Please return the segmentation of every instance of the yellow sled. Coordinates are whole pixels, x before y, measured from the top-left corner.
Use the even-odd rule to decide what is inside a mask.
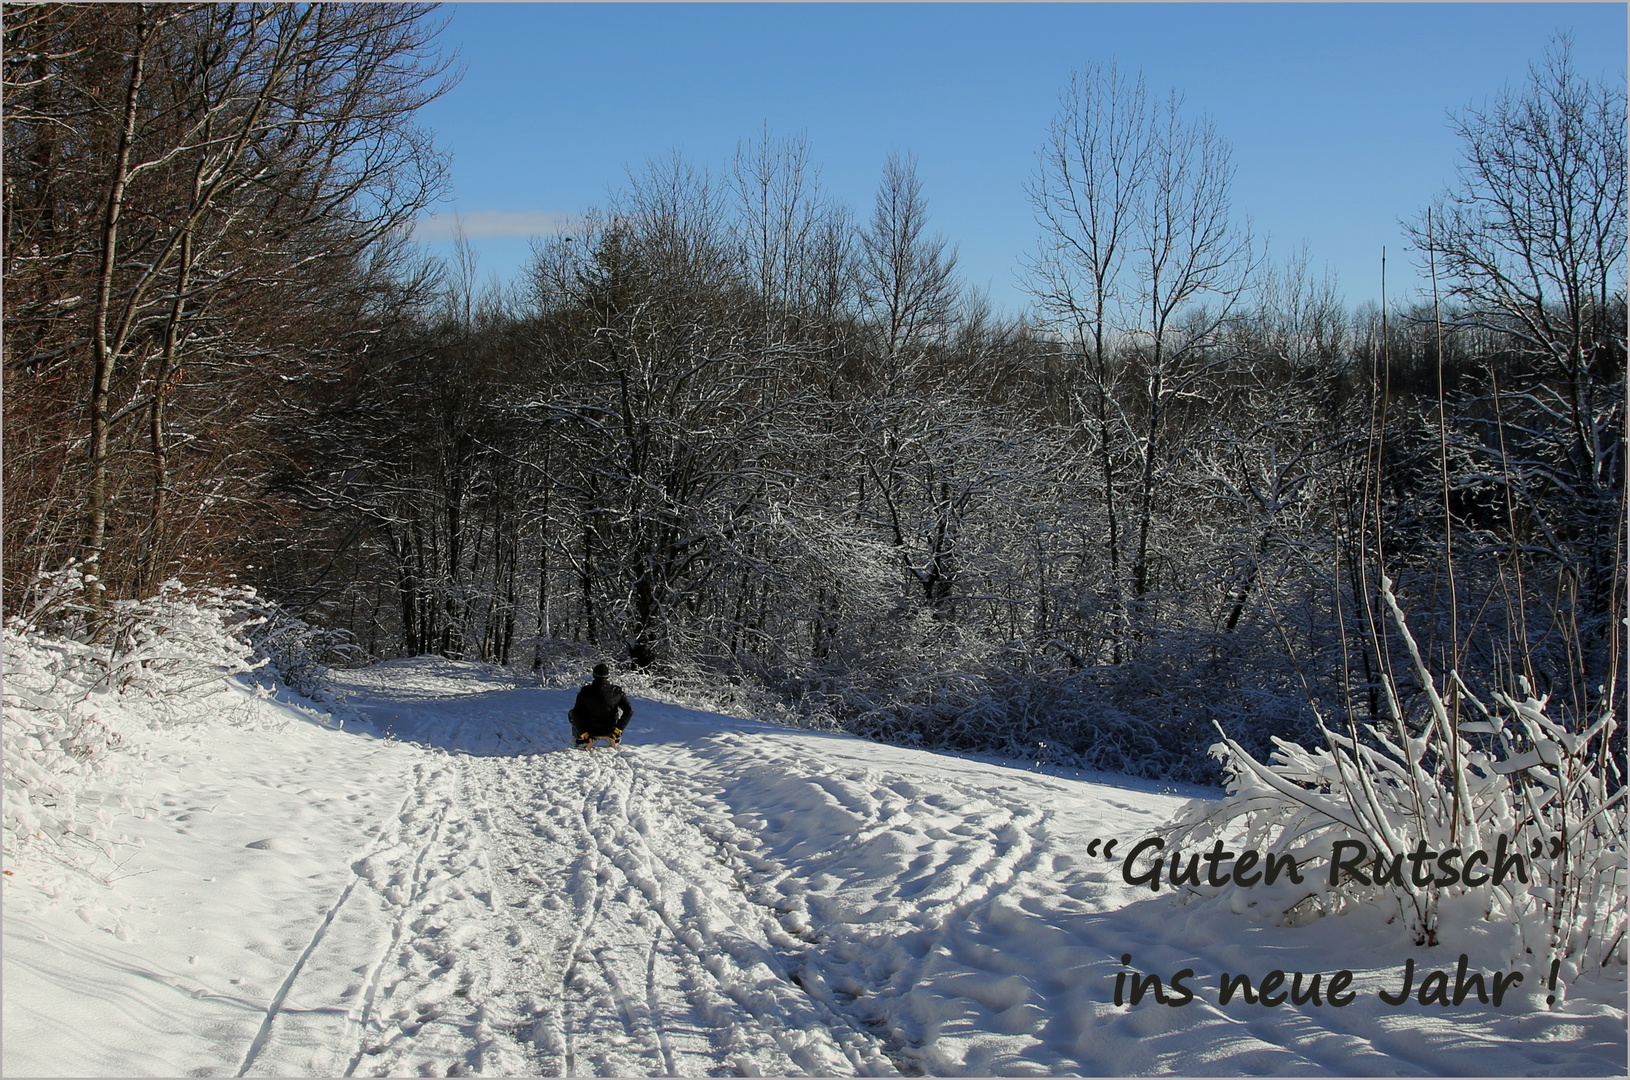
[[[568,717],[572,727],[574,745],[587,751],[592,749],[595,743],[602,742],[612,748],[617,748],[620,744],[621,728],[608,734],[602,733],[591,733],[580,729],[574,711],[568,712]]]

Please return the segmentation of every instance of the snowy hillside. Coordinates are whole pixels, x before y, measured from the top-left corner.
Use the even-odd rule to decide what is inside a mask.
[[[1094,782],[738,720],[640,700],[624,748],[587,754],[567,748],[569,691],[535,689],[478,666],[424,659],[380,664],[340,680],[356,718],[337,731],[290,707],[243,698],[258,722],[143,733],[147,760],[124,770],[125,796],[150,811],[119,826],[141,843],[122,848],[113,888],[97,894],[25,859],[4,880],[4,1071],[10,1075],[256,1075],[1249,1074],[1624,1075],[1626,1064],[1624,986],[1580,985],[1557,1011],[1546,1010],[1544,973],[1532,972],[1495,1004],[1385,1004],[1411,958],[1419,981],[1477,947],[1473,937],[1422,950],[1373,915],[1284,929],[1123,883],[1124,852],[1166,822],[1191,794],[1133,782]],[[1218,1003],[1220,975],[1277,971],[1352,975],[1350,1002]],[[1116,1005],[1116,990],[1160,974],[1171,1000]],[[1186,967],[1187,1004],[1168,989]]]

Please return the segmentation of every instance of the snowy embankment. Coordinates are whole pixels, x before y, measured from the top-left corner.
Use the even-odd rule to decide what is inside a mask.
[[[1165,824],[1186,799],[1150,785],[1067,778],[641,702],[624,748],[587,754],[567,748],[569,691],[535,689],[474,665],[417,659],[377,665],[339,679],[354,715],[340,731],[295,706],[240,696],[255,722],[140,733],[146,757],[81,792],[88,805],[106,783],[147,816],[123,819],[111,889],[78,884],[37,858],[12,863],[5,879],[4,1068],[9,1075],[740,1074],[1623,1074],[1627,1063],[1623,986],[1582,985],[1550,1012],[1541,975],[1511,990],[1501,1004],[1385,1005],[1408,957],[1422,970],[1452,967],[1464,944],[1418,950],[1372,912],[1286,929],[1125,885],[1119,866],[1126,847]],[[1352,1003],[1217,1004],[1219,975],[1352,971]],[[1187,1005],[1114,1003],[1125,954],[1136,972],[1171,976],[1189,967]],[[1121,841],[1109,859],[1095,841]]]

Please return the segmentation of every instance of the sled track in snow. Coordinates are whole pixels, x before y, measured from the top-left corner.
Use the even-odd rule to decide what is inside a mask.
[[[393,818],[397,827],[389,837],[376,842],[373,850],[353,860],[351,877],[335,900],[327,909],[303,951],[289,969],[264,1011],[264,1016],[234,1075],[246,1076],[268,1043],[284,1005],[306,966],[322,944],[336,918],[363,879],[362,867],[400,846],[400,826],[417,793],[417,788],[406,797]],[[347,1026],[352,1032],[352,1044],[360,1043],[360,1029],[366,1022],[385,957],[389,955],[389,947],[370,974],[361,1014],[349,1013]],[[416,876],[426,855],[437,839],[434,835],[420,851],[415,871]],[[358,1048],[345,1075],[350,1076],[362,1054]],[[391,945],[393,949],[400,936],[401,922],[399,918]],[[446,805],[437,819],[445,818]]]
[[[559,934],[543,971],[532,970],[533,978],[554,989],[538,1005],[530,1039],[535,1064],[544,1074],[718,1074],[752,1070],[768,1059],[785,1072],[893,1073],[877,1039],[809,989],[787,969],[803,960],[769,940],[780,930],[773,911],[747,897],[740,871],[689,818],[686,804],[695,797],[641,768],[637,752],[627,748],[616,754],[559,752],[530,758],[464,759],[473,791],[486,783],[503,794],[487,822],[496,855],[513,873],[498,892],[514,890],[513,872],[534,862],[526,849],[535,844],[577,853],[556,893],[571,898],[569,913],[540,911],[518,921],[526,936]],[[501,904],[511,920],[526,901]]]
[[[390,938],[367,972],[358,1003],[347,1013],[350,1054],[343,1076],[353,1076],[367,1055],[384,1051],[385,1046],[366,1047],[369,1022],[373,1020],[376,1001],[391,959],[399,954],[410,931],[410,920],[422,904],[427,894],[428,876],[426,868],[433,850],[442,842],[452,799],[448,798],[430,810],[435,815],[426,840],[416,849],[403,893],[400,862],[382,887],[377,880],[380,871],[374,864],[378,860],[405,853],[410,847],[403,839],[404,833],[424,832],[415,811],[424,809],[423,798],[428,782],[447,769],[445,758],[431,763],[421,763],[415,767],[414,787],[398,810],[389,837],[383,838],[374,852],[352,864],[358,880],[366,876],[394,912]]]
[[[784,916],[787,932],[799,936],[796,982],[813,998],[863,1032],[898,1072],[915,1076],[934,1069],[933,1055],[924,1049],[935,1038],[910,1000],[948,968],[981,976],[979,961],[964,954],[951,959],[968,926],[984,925],[998,909],[1020,904],[1033,876],[1048,878],[1048,812],[1014,804],[1001,793],[953,787],[955,807],[980,809],[946,833],[945,790],[920,785],[900,775],[841,765],[811,769],[810,763],[752,746],[738,733],[715,736],[709,757],[716,774],[737,779],[734,806],[758,806],[757,795],[769,795],[761,823],[716,815],[706,832],[739,863],[748,891],[767,912]],[[829,863],[809,852],[809,840],[823,828],[842,838]],[[853,898],[832,891],[832,878],[844,878],[852,868],[861,870]],[[792,865],[828,883],[816,886],[794,874]],[[751,775],[756,772],[775,776],[768,791]],[[904,915],[875,919],[872,913],[895,908]],[[823,893],[821,914],[804,902]],[[898,858],[898,877],[878,869]],[[787,792],[802,784],[803,796],[789,798]],[[1010,973],[995,970],[989,980],[998,982]],[[814,824],[800,824],[798,815],[808,816]]]
[[[666,928],[673,943],[673,957],[681,966],[693,1006],[718,1015],[717,1002],[708,999],[717,993],[734,1002],[745,1016],[737,1019],[724,1012],[728,1024],[721,1031],[726,1049],[737,1049],[742,1042],[759,1042],[756,1052],[768,1051],[761,1038],[766,1033],[793,1065],[811,1070],[813,1065],[784,1037],[779,1024],[769,1023],[759,998],[772,994],[760,984],[760,995],[743,993],[740,975],[723,957],[732,951],[722,948],[718,935],[708,933],[700,902],[689,879],[651,849],[640,829],[635,827],[628,812],[634,799],[635,774],[626,759],[605,770],[606,785],[583,806],[583,825],[602,862],[601,879],[612,877],[606,867],[614,867],[637,892],[638,898],[661,922],[653,931]],[[608,982],[616,990],[616,976],[601,960]],[[785,973],[771,968],[783,987],[787,984]],[[596,950],[596,955],[603,958],[605,950]]]
[[[243,1061],[235,1075],[239,1077],[245,1076],[268,1041],[274,1022],[281,1011],[289,993],[306,963],[319,946],[338,913],[352,893],[360,879],[354,874],[335,902],[328,909],[305,949],[289,971],[268,1006],[263,1020],[244,1057]]]
[[[718,1075],[760,1070],[790,1073],[922,1074],[927,1033],[904,1001],[940,972],[958,926],[987,919],[1017,880],[1038,869],[1046,849],[1044,812],[989,802],[975,832],[936,852],[932,871],[900,886],[895,897],[916,910],[917,941],[903,962],[864,976],[865,992],[851,986],[860,969],[832,951],[829,930],[864,943],[867,926],[811,927],[777,891],[789,873],[760,832],[720,816],[708,787],[722,761],[699,771],[643,760],[640,747],[611,752],[568,749],[518,756],[439,755],[418,767],[413,789],[375,853],[356,864],[392,911],[390,939],[372,964],[349,1014],[350,1044],[345,1074],[415,1071],[456,1054],[468,1068],[489,1062],[542,1075]],[[807,778],[819,797],[855,817],[858,827],[849,840],[858,847],[900,830],[918,834],[935,817],[934,802],[901,782],[822,771]],[[480,909],[443,902],[459,851],[474,854],[463,887],[478,894]],[[462,1002],[434,991],[436,981],[458,982]]]

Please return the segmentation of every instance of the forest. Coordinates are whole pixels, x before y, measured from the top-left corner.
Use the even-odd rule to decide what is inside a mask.
[[[1415,260],[1434,284],[1426,301],[1349,305],[1312,252],[1271,253],[1232,200],[1229,143],[1199,111],[1114,64],[1084,65],[1063,88],[1025,191],[1038,231],[1022,269],[1035,303],[1010,316],[964,285],[909,152],[888,158],[871,207],[834,201],[803,137],[749,132],[724,164],[657,155],[571,228],[537,240],[525,275],[489,288],[467,243],[446,263],[422,255],[411,228],[447,191],[447,161],[415,113],[452,85],[433,9],[398,5],[44,5],[4,8],[4,604],[6,618],[46,627],[67,581],[89,635],[115,606],[182,589],[249,588],[303,625],[324,664],[432,654],[550,674],[607,659],[639,678],[761,717],[889,741],[1215,784],[1220,731],[1256,757],[1448,698],[1453,709],[1523,685],[1578,722],[1624,713],[1626,276],[1625,89],[1581,77],[1560,38],[1535,59],[1528,80],[1451,116],[1460,174],[1430,206],[1398,207],[1403,235],[1375,237],[1376,259]]]

